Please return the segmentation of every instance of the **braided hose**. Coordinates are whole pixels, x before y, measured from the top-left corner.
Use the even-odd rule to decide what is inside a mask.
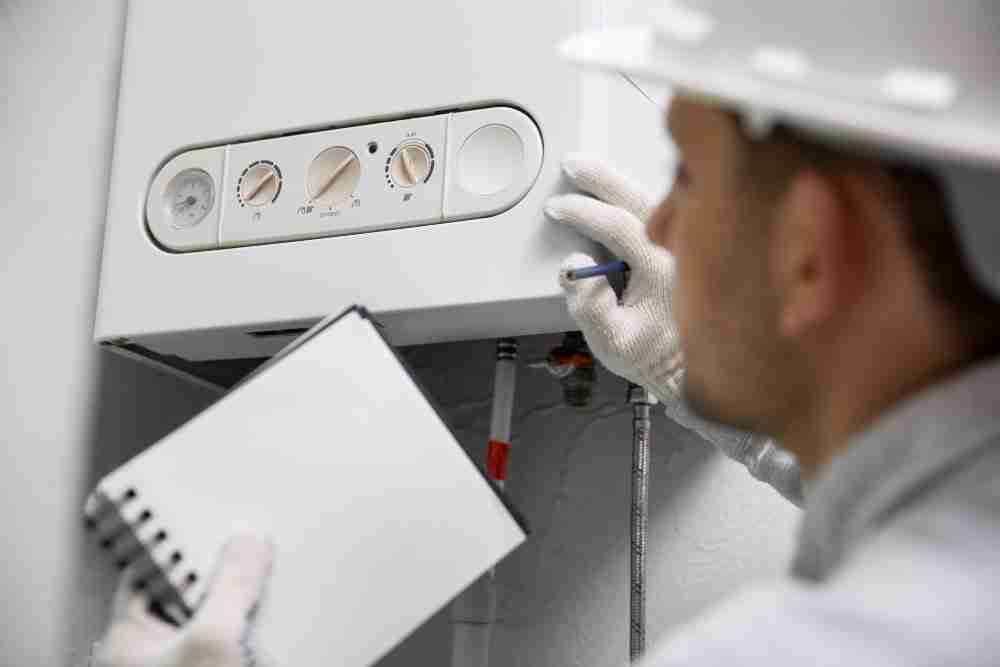
[[[633,406],[633,436],[631,480],[630,535],[630,627],[629,648],[630,662],[637,663],[645,653],[646,581],[646,567],[648,512],[648,470],[651,426],[650,409],[655,400],[650,393],[638,385],[630,384],[627,398]]]

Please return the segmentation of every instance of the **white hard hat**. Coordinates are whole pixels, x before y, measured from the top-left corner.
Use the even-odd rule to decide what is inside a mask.
[[[963,250],[974,275],[1000,297],[1000,101],[1000,38],[1000,3],[984,0],[907,0],[796,2],[715,0],[686,0],[684,4],[667,1],[652,26],[610,28],[575,34],[560,45],[562,56],[578,64],[623,72],[638,78],[668,83],[675,91],[716,102],[740,114],[751,131],[764,131],[774,123],[782,123],[830,140],[869,147],[925,164],[941,177],[950,199]]]

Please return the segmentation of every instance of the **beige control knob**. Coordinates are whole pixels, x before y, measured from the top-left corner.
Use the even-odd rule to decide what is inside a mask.
[[[246,168],[240,178],[237,188],[239,198],[242,204],[256,207],[273,203],[280,192],[281,184],[281,173],[273,163],[266,161],[258,161]]]
[[[423,142],[410,142],[399,145],[391,157],[389,173],[393,183],[398,187],[409,188],[425,181],[430,175],[433,165],[433,161],[429,148]]]
[[[360,180],[361,172],[360,162],[355,153],[346,147],[336,146],[324,150],[314,158],[308,169],[306,183],[307,194],[311,201],[318,204],[333,206],[344,202],[354,193]]]

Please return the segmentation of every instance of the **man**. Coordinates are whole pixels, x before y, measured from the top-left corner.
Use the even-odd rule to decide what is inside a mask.
[[[633,268],[621,305],[603,278],[565,284],[569,305],[596,354],[614,371],[651,389],[683,417],[677,394],[701,417],[772,436],[798,459],[807,492],[792,580],[736,596],[652,653],[650,664],[994,664],[1000,654],[1000,565],[1000,270],[999,123],[986,110],[1000,56],[992,42],[999,11],[963,3],[793,3],[726,3],[706,0],[694,10],[671,6],[656,29],[584,34],[564,49],[572,60],[664,80],[677,88],[666,122],[680,157],[672,192],[641,224],[648,208],[639,191],[597,161],[575,156],[564,165],[570,180],[586,193],[557,197],[548,203],[548,215],[589,235]],[[767,460],[778,456],[773,446],[750,447]],[[566,268],[594,263],[590,257],[573,256]]]
[[[1000,60],[992,38],[1000,12],[966,3],[892,1],[847,7],[840,3],[727,3],[705,0],[694,11],[671,6],[655,29],[580,35],[565,50],[576,60],[668,82],[677,90],[666,121],[681,156],[671,195],[653,211],[639,191],[598,161],[578,156],[566,160],[566,174],[585,194],[562,195],[546,205],[550,218],[578,229],[630,264],[631,276],[621,304],[603,277],[565,284],[569,306],[596,354],[612,371],[648,387],[668,405],[668,411],[718,442],[790,498],[798,499],[796,456],[805,486],[803,523],[791,578],[735,597],[651,651],[649,664],[986,665],[1000,655],[998,556],[1000,539],[1000,235],[992,213],[999,209],[1000,134],[991,82]],[[211,613],[188,635],[173,635],[168,641],[214,647],[238,665],[239,622],[267,569],[269,552],[258,545],[220,569],[219,581],[235,590],[232,611],[221,624]],[[772,437],[787,453],[765,438],[718,431],[701,417]],[[592,264],[592,258],[576,254],[566,267]],[[224,605],[206,603],[205,611],[219,614]],[[226,577],[241,562],[246,576]],[[108,665],[133,665],[125,657]]]

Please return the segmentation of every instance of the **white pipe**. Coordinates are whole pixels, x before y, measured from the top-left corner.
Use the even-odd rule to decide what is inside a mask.
[[[497,597],[496,574],[495,569],[491,569],[458,597],[452,605],[453,639],[451,667],[488,667],[493,628],[496,620]],[[500,339],[497,344],[497,355],[490,432],[486,461],[486,473],[502,489],[505,485],[510,444],[517,370],[517,342],[511,339]]]
[[[502,489],[505,485],[507,470],[507,459],[510,445],[517,367],[517,342],[510,339],[501,339],[497,345],[497,357],[494,381],[494,386],[490,433],[487,455],[487,472]]]
[[[493,571],[484,575],[462,593],[452,604],[453,643],[451,667],[487,667],[489,663],[489,655],[493,626],[496,614],[496,589]]]

